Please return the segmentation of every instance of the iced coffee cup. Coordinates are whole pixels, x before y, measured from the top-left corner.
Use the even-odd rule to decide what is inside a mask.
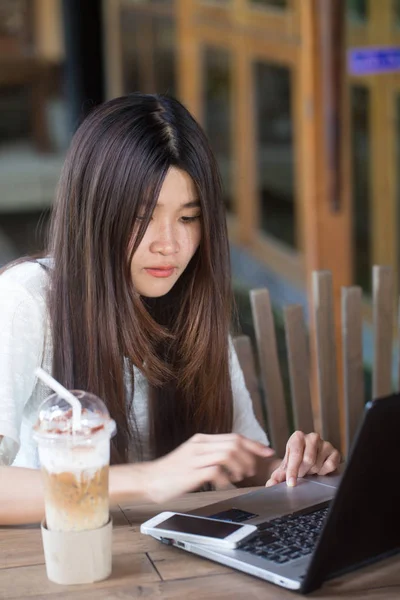
[[[47,528],[53,531],[80,531],[96,529],[106,524],[109,519],[108,479],[110,455],[110,438],[115,432],[115,423],[110,417],[107,409],[102,401],[94,395],[79,391],[71,392],[80,402],[82,407],[80,423],[80,428],[74,431],[71,406],[57,394],[50,396],[41,406],[34,436],[38,443],[38,448],[44,483],[45,509]]]
[[[112,572],[112,523],[109,513],[109,495],[108,488],[110,453],[110,438],[116,432],[115,422],[111,419],[105,404],[94,395],[79,391],[69,392],[63,388],[63,394],[68,401],[56,393],[46,399],[40,408],[38,420],[35,426],[34,436],[37,442],[44,483],[45,518],[41,525],[47,575],[50,580],[60,584],[72,584],[89,583],[106,579]]]

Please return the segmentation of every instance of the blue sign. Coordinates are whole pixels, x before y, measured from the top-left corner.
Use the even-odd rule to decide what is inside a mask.
[[[349,49],[348,54],[348,68],[350,73],[354,75],[365,75],[385,73],[400,71],[400,47],[366,47],[364,48],[357,48]]]

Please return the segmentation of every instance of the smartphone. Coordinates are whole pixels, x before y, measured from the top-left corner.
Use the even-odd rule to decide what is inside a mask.
[[[214,545],[222,548],[231,549],[236,548],[240,542],[257,532],[257,527],[253,525],[245,525],[228,521],[214,519],[200,516],[184,514],[172,512],[163,512],[142,524],[140,528],[141,533],[147,534],[159,538],[164,538],[175,542],[184,541],[208,545]]]

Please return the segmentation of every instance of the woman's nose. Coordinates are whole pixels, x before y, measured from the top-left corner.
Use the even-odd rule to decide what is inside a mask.
[[[152,241],[150,246],[150,250],[155,253],[159,253],[164,255],[168,255],[175,254],[179,251],[180,247],[173,227],[169,226],[166,226],[159,229],[156,235]]]

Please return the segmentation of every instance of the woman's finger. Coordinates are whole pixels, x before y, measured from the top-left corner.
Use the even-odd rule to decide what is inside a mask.
[[[239,434],[232,433],[230,434],[196,434],[186,443],[193,443],[203,447],[198,452],[207,452],[207,446],[211,443],[232,443],[237,445],[237,446],[261,457],[269,457],[275,454],[274,450],[268,446],[257,441],[245,437]]]
[[[269,479],[266,483],[265,485],[266,487],[270,487],[279,483],[282,483],[286,478],[286,470],[285,466],[280,465],[271,475]]]
[[[194,457],[192,465],[196,469],[201,469],[216,465],[224,468],[228,475],[231,481],[239,481],[246,477],[254,476],[255,472],[255,461],[249,454],[244,461],[243,455],[223,449],[218,449],[213,452],[201,454]]]
[[[242,437],[242,442],[244,447],[250,452],[260,457],[269,458],[275,455],[275,451],[272,448],[261,443],[244,437]]]
[[[271,474],[265,485],[266,487],[270,487],[286,480],[286,470],[289,452],[289,441],[286,445],[286,449],[284,457],[280,464]]]
[[[246,449],[232,441],[226,441],[228,442],[212,443],[206,444],[199,449],[198,460],[203,461],[202,466],[207,466],[207,464],[211,464],[211,455],[221,455],[221,459],[224,464],[228,465],[228,462],[238,463],[241,467],[243,472],[247,473],[251,473],[254,475],[256,459],[255,455]]]
[[[309,474],[319,474],[321,469],[323,465],[334,449],[330,443],[322,441],[322,444],[319,450],[318,454],[317,459],[311,470],[310,468]]]
[[[211,483],[221,488],[231,487],[231,481],[228,475],[225,470],[221,467],[217,466],[212,466],[201,469],[197,469],[193,472],[197,475],[196,479],[196,483],[194,487],[199,487],[207,483]]]
[[[340,454],[338,450],[334,449],[333,450],[326,459],[318,473],[320,475],[326,475],[334,471],[339,467],[340,461]]]
[[[310,433],[305,436],[305,445],[302,462],[299,469],[298,477],[304,477],[307,473],[311,473],[318,459],[323,443],[318,433]]]
[[[289,439],[287,446],[288,453],[286,472],[286,478],[288,486],[292,487],[296,485],[297,478],[299,473],[299,470],[303,460],[305,445],[305,435],[299,431],[295,431]]]

